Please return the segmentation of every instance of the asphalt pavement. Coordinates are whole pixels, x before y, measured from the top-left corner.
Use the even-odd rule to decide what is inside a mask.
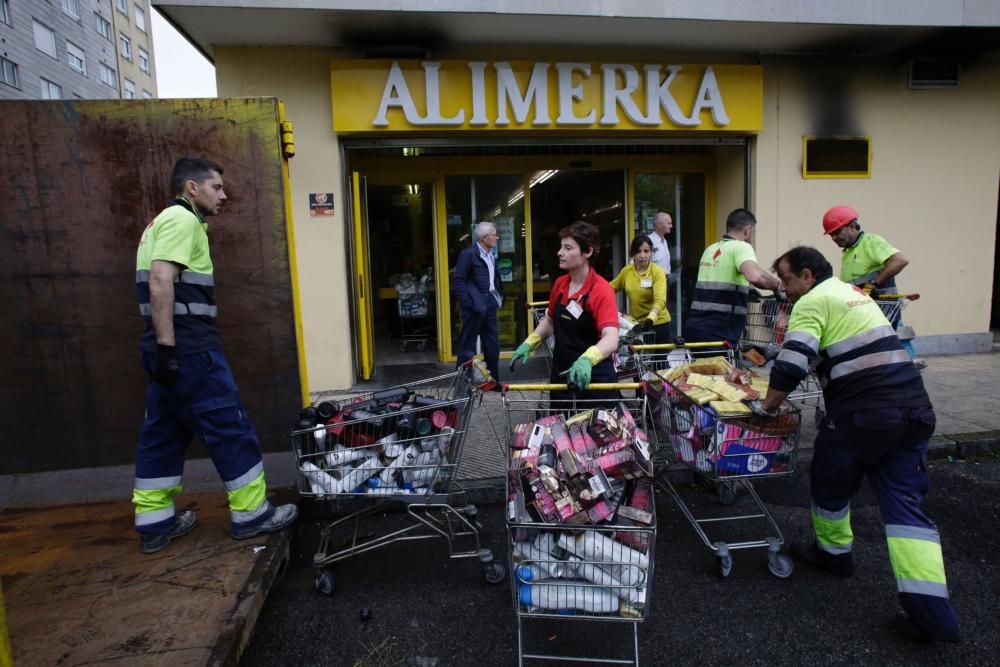
[[[788,580],[769,574],[765,550],[736,551],[732,575],[722,580],[716,560],[666,493],[658,493],[655,582],[648,618],[638,626],[640,659],[643,664],[850,665],[995,664],[1000,648],[1000,569],[994,556],[1000,548],[1000,457],[991,454],[978,460],[937,460],[931,467],[932,490],[924,507],[939,524],[952,600],[962,621],[963,643],[916,645],[896,636],[888,624],[899,607],[877,506],[866,487],[852,505],[856,566],[855,577],[844,581],[799,565]],[[449,560],[443,540],[395,544],[334,564],[335,590],[331,597],[315,592],[312,559],[322,521],[301,522],[286,576],[270,593],[240,664],[247,666],[286,664],[300,665],[433,667],[518,664],[518,628],[509,579],[495,585],[487,583],[476,560]],[[631,641],[631,624],[582,621],[568,616],[551,622],[524,618],[525,639],[530,650],[597,657],[628,657]],[[807,468],[790,476],[757,482],[756,488],[788,539],[808,535],[810,522]],[[678,487],[685,502],[698,517],[751,509],[746,495],[728,509],[690,476],[680,476]],[[482,543],[505,561],[507,552],[503,504],[481,505]],[[748,519],[711,532],[713,539],[759,538],[767,533],[762,522]],[[406,515],[390,513],[374,517],[373,529],[392,529]]]

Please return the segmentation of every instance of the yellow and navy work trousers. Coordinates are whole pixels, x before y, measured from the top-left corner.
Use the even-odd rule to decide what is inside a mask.
[[[177,383],[168,387],[150,379],[146,393],[146,414],[140,433],[133,498],[136,529],[141,533],[156,534],[169,532],[175,521],[174,496],[181,491],[185,450],[195,435],[204,443],[227,490],[233,526],[251,527],[268,520],[275,511],[266,498],[266,486],[257,433],[242,404],[230,369],[221,348],[178,356],[179,369]],[[151,375],[155,364],[154,354],[142,353],[142,367]]]
[[[850,501],[866,477],[879,505],[885,526],[889,557],[896,580],[901,605],[916,625],[931,636],[940,639],[958,638],[958,619],[950,603],[938,530],[921,508],[921,503],[928,491],[927,456],[928,441],[934,430],[935,416],[931,407],[873,409],[825,418],[817,435],[811,472],[812,518],[818,547],[835,559],[851,560],[853,537],[850,519]]]

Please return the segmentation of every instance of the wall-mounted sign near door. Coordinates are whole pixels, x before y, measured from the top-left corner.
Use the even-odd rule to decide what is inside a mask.
[[[334,195],[331,193],[309,193],[309,200],[310,217],[322,217],[334,215]]]

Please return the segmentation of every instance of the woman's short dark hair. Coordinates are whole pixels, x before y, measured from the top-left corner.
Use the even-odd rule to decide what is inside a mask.
[[[630,256],[633,257],[640,251],[642,244],[649,244],[651,251],[653,247],[651,239],[648,235],[639,235],[634,237],[630,245]]]
[[[585,254],[592,249],[593,253],[590,257],[591,262],[598,256],[600,249],[600,234],[598,229],[595,225],[581,221],[577,221],[560,230],[559,235],[560,239],[564,239],[568,237],[572,237],[581,249],[581,253]]]
[[[181,157],[173,167],[170,179],[171,195],[178,196],[183,194],[185,184],[189,179],[200,183],[211,177],[213,171],[221,175],[224,171],[223,167],[217,162],[204,158]]]
[[[785,260],[790,271],[796,275],[800,275],[804,269],[809,269],[817,281],[833,276],[832,266],[820,252],[813,247],[805,246],[798,246],[792,248],[776,259],[772,267],[776,273],[781,260]]]

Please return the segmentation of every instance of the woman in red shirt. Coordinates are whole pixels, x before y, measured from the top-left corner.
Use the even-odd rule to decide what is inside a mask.
[[[593,382],[617,383],[617,376],[610,356],[618,347],[618,314],[615,294],[610,284],[591,267],[590,262],[600,251],[599,231],[594,225],[584,222],[575,222],[560,231],[561,244],[558,253],[559,265],[566,273],[557,278],[550,293],[548,311],[533,332],[513,353],[510,366],[512,371],[518,359],[523,364],[542,341],[550,335],[555,339],[550,382],[555,383],[567,382],[570,392],[553,392],[549,400],[571,399]],[[588,392],[586,398],[618,398],[618,391]]]

